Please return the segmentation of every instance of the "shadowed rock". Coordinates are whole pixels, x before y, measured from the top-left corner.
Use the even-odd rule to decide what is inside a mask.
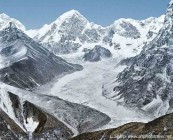
[[[51,115],[47,113],[42,109],[38,107],[27,101],[22,101],[17,95],[13,95],[15,94],[9,92],[9,96],[12,104],[12,107],[14,111],[16,119],[18,120],[20,124],[23,128],[25,132],[23,132],[25,136],[26,135],[31,131],[33,131],[32,133],[32,137],[37,140],[38,138],[38,140],[42,138],[46,139],[48,138],[52,139],[56,139],[65,140],[73,135],[71,131],[61,122]],[[27,123],[30,126],[35,125],[32,123],[36,123],[37,125],[35,128],[35,130],[31,130],[28,128],[27,127]],[[14,129],[15,133],[16,134],[20,133],[19,131],[14,128],[12,126],[12,130]],[[20,138],[20,135],[18,135],[18,138]],[[31,121],[33,122],[30,122]]]
[[[61,74],[70,73],[78,70],[82,70],[82,66],[69,63],[59,57],[55,56],[54,54],[50,52],[38,43],[33,40],[20,30],[15,27],[11,26],[7,28],[6,28],[2,31],[0,31],[0,43],[1,41],[0,48],[1,48],[0,55],[2,62],[1,61],[0,74],[0,80],[3,82],[13,86],[19,87],[25,89],[30,89],[39,85],[45,84],[46,83],[50,81],[57,76]]]
[[[127,124],[124,125],[114,129],[110,129],[106,130],[82,134],[76,137],[71,139],[72,140],[107,140],[118,139],[118,137],[121,139],[137,139],[139,140],[144,139],[148,140],[152,138],[155,139],[172,139],[173,137],[173,123],[172,118],[173,120],[173,114],[169,114],[154,120],[148,123],[140,123],[136,122]]]
[[[112,56],[111,52],[109,50],[98,45],[95,46],[95,47],[84,55],[84,60],[86,61],[95,62],[99,61],[104,58],[108,58]]]

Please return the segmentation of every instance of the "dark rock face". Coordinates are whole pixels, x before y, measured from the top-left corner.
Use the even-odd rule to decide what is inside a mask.
[[[173,25],[172,21],[173,17],[172,10],[173,12],[173,2],[171,2],[169,6],[167,11],[163,28],[160,31],[156,38],[147,45],[146,45],[141,53],[135,57],[129,59],[122,62],[122,63],[126,63],[128,66],[124,71],[119,74],[117,78],[117,82],[120,84],[114,88],[114,92],[117,93],[111,98],[117,97],[120,99],[124,99],[124,102],[129,105],[132,106],[142,107],[152,102],[154,99],[159,98],[164,102],[168,102],[172,99],[173,95],[172,91],[173,89],[173,66],[173,44],[172,40],[173,40],[172,36],[173,30],[172,25]]]
[[[1,41],[0,39],[0,43],[1,42],[0,48],[2,48],[0,55],[2,57],[4,66],[0,71],[0,77],[1,81],[14,86],[26,89],[30,89],[39,85],[45,84],[46,83],[50,81],[56,76],[64,73],[71,72],[78,70],[82,70],[82,66],[78,65],[71,64],[58,57],[51,53],[46,49],[45,49],[39,44],[34,41],[26,35],[21,31],[16,28],[9,27],[0,32]]]
[[[109,50],[98,45],[94,47],[94,48],[84,55],[84,60],[86,61],[95,62],[99,61],[103,58],[108,58],[112,56],[111,52]]]
[[[40,123],[39,124],[34,133],[33,134],[33,138],[36,140],[41,140],[39,139],[47,140],[45,139],[58,140],[56,139],[63,140],[67,140],[67,139],[72,137],[73,135],[73,134],[69,128],[68,128],[61,122],[54,117],[48,114],[44,117],[40,115],[39,118]],[[46,115],[46,113],[44,114]]]
[[[88,43],[96,43],[100,41],[102,36],[105,32],[105,30],[100,27],[95,28],[95,27],[90,28],[92,29],[85,29],[85,30],[79,37],[80,41],[83,43],[87,42]]]
[[[40,99],[41,101],[42,102],[47,103],[48,101],[51,105],[47,107],[45,107],[45,110],[51,110],[50,113],[54,115],[57,118],[61,118],[61,121],[65,122],[67,124],[75,129],[79,133],[90,132],[90,131],[98,128],[106,124],[111,120],[107,115],[89,107],[66,101],[63,100],[56,97],[42,95],[40,96],[35,96],[36,99]],[[39,102],[37,105],[41,106],[40,107],[44,108],[44,105],[39,105]]]
[[[109,28],[106,35],[105,37],[104,35],[103,42],[110,45],[111,47],[112,45],[112,39],[114,35],[116,32],[116,30],[115,32],[113,27],[111,28]]]
[[[40,108],[27,101],[22,101],[22,99],[10,92],[9,91],[9,96],[12,106],[13,111],[15,115],[15,120],[18,120],[20,127],[18,126],[16,122],[15,122],[10,118],[9,118],[7,114],[2,112],[1,114],[5,114],[3,116],[10,127],[11,129],[14,133],[16,137],[24,139],[24,138],[27,139],[29,138],[29,133],[32,133],[32,137],[34,140],[47,139],[56,139],[65,140],[71,137],[72,137],[73,134],[70,129],[66,126],[60,121],[51,115],[47,113]],[[28,129],[26,125],[30,123],[31,123],[30,120],[32,117],[32,121],[38,123],[38,124],[33,132],[29,132],[32,131]],[[32,125],[34,124],[29,124]]]
[[[172,75],[172,64],[171,59],[173,59],[173,55],[169,52],[171,51],[164,48],[163,49],[151,50],[145,52],[135,58],[134,57],[133,63],[130,67],[126,68],[123,72],[118,75],[118,82],[120,82],[120,85],[114,88],[115,93],[116,92],[118,91],[120,96],[121,95],[125,98],[125,102],[128,103],[132,104],[136,104],[140,107],[141,107],[149,103],[155,98],[159,95],[160,95],[163,101],[171,99],[173,95],[172,94],[172,88],[173,88],[171,83]]]
[[[6,124],[6,123],[2,117],[0,117],[0,139],[5,140],[18,140],[18,139],[12,131],[8,128],[8,124]]]
[[[24,140],[28,140],[28,136],[24,130],[17,124],[16,123],[15,121],[8,116],[8,114],[7,114],[3,111],[0,108],[0,118],[2,122],[1,121],[2,127],[1,126],[2,130],[0,128],[0,134],[3,133],[2,134],[2,135],[0,135],[0,136],[0,138],[3,140],[12,140],[10,139],[14,140],[12,139],[17,140],[19,139]],[[2,137],[3,135],[4,134],[4,135],[4,137]],[[6,137],[7,136],[9,137]]]
[[[88,53],[90,50],[91,49],[85,48],[84,47],[83,52]]]
[[[23,106],[21,102],[19,97],[10,92],[9,91],[8,95],[11,102],[12,108],[15,116],[22,125],[22,127],[24,127],[25,129],[24,122],[25,121],[23,117],[24,117],[23,114],[23,109],[22,111],[23,107]]]
[[[42,59],[36,60],[32,58],[30,58],[26,60],[22,60],[18,62],[13,63],[11,66],[4,68],[0,70],[1,80],[2,82],[18,87],[26,89],[30,89],[39,85],[45,84],[46,83],[50,81],[58,75],[67,72],[73,72],[73,71],[82,69],[82,67],[81,66],[68,64],[68,63],[61,59],[57,60],[59,61],[59,64],[54,60],[51,58],[49,59],[53,61],[50,63],[46,63],[46,60]]]
[[[78,48],[82,47],[81,46],[79,43],[75,43],[69,40],[67,42],[66,38],[64,41],[63,38],[64,40],[63,36],[60,41],[57,43],[53,43],[50,45],[51,44],[46,44],[49,46],[47,46],[43,44],[46,48],[51,48],[51,51],[55,54],[68,54],[77,52]]]
[[[126,38],[137,39],[141,37],[141,35],[138,29],[133,25],[129,22],[125,21],[120,21],[122,22],[117,24],[119,25],[116,24],[111,26],[108,28],[107,27],[107,31],[103,39],[103,42],[107,44],[109,44],[109,46],[117,46],[115,45],[114,45],[112,41],[114,34],[117,34]],[[117,26],[119,27],[118,29]],[[120,28],[122,29],[119,29]]]
[[[126,139],[139,139],[137,140],[144,139],[152,139],[150,138],[157,139],[172,139],[173,137],[173,124],[172,120],[173,118],[173,114],[168,114],[170,115],[166,115],[148,123],[132,123],[126,124],[117,128],[100,131],[89,133],[85,133],[80,135],[76,137],[71,139],[72,140],[98,140],[103,139],[107,140],[118,139],[117,135],[118,136],[122,136]],[[133,138],[130,137],[132,136]]]
[[[119,25],[125,30],[125,31],[119,34],[122,36],[129,38],[134,38],[135,39],[140,38],[141,34],[139,32],[136,27],[129,23],[123,22]]]
[[[155,33],[151,31],[149,31],[147,35],[147,39],[148,39],[152,38]]]
[[[0,114],[10,127],[15,136],[23,140],[27,139],[32,136],[33,140],[38,140],[42,139],[44,140],[48,139],[57,140],[66,140],[70,138],[75,134],[89,132],[98,128],[108,123],[110,119],[107,115],[89,107],[65,101],[56,97],[32,93],[32,92],[20,89],[7,85],[4,89],[3,86],[0,90],[1,94],[0,99],[0,107],[3,111]]]

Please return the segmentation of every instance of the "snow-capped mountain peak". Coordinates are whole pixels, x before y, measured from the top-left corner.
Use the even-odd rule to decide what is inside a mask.
[[[2,13],[1,15],[0,13],[0,18],[3,19],[9,19],[10,17],[4,13]]]
[[[171,0],[169,4],[169,5],[172,4],[173,4],[173,0]]]
[[[2,30],[7,27],[8,27],[10,21],[11,22],[14,24],[15,24],[16,27],[24,31],[26,30],[24,25],[22,23],[15,19],[10,17],[7,15],[3,13],[1,14],[0,15],[0,30]]]
[[[77,11],[73,9],[74,10],[71,10],[61,15],[55,22],[63,21],[69,19],[76,17],[76,18],[80,18],[81,20],[88,21],[84,16]]]
[[[70,10],[59,17],[54,21],[50,24],[47,24],[45,25],[41,28],[37,30],[30,30],[26,32],[28,35],[36,40],[38,40],[43,43],[52,42],[58,42],[64,34],[65,35],[69,34],[67,35],[74,37],[83,31],[84,27],[87,25],[88,21],[86,18],[77,11],[75,10]]]
[[[104,28],[100,26],[93,23],[91,23],[82,15],[77,11],[75,10],[70,10],[62,15],[50,24],[45,25],[41,28],[37,30],[31,30],[26,32],[30,37],[37,41],[41,43],[48,49],[54,53],[57,54],[66,54],[76,52],[81,45],[81,44],[88,43],[95,43],[100,41],[102,36],[104,33]]]
[[[14,24],[16,23],[10,22],[9,22],[9,27],[12,28],[16,28],[18,27]]]

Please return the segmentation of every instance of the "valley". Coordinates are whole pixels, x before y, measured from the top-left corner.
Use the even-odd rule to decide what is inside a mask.
[[[70,74],[69,74],[58,79],[53,82],[46,85],[40,87],[36,91],[32,91],[34,92],[53,96],[58,97],[64,100],[88,106],[108,115],[111,119],[111,122],[105,126],[104,127],[98,129],[113,128],[114,128],[123,124],[134,121],[134,122],[139,121],[147,122],[147,121],[151,120],[155,117],[153,116],[147,115],[147,113],[140,111],[136,108],[137,109],[131,109],[127,107],[119,105],[118,106],[118,102],[114,101],[111,100],[103,96],[102,91],[103,93],[103,86],[107,87],[108,85],[109,89],[111,89],[111,85],[116,80],[112,77],[116,77],[118,73],[122,71],[125,67],[119,66],[115,66],[121,61],[117,59],[119,58],[113,58],[109,59],[106,59],[100,62],[92,63],[88,62],[84,63],[83,61],[79,62],[80,61],[77,62],[85,68],[81,71]]]
[[[26,29],[24,25],[16,19],[10,17],[4,13],[0,14],[0,127],[0,139],[5,140],[67,140],[71,139],[78,140],[108,140],[114,138],[118,135],[125,135],[127,139],[131,135],[138,137],[142,135],[153,135],[166,137],[168,136],[172,137],[173,125],[171,121],[173,117],[173,35],[173,0],[171,0],[165,14],[158,17],[151,17],[143,20],[127,19],[123,18],[116,20],[111,24],[105,27],[96,24],[90,21],[76,10],[71,10],[66,12],[50,23],[44,25],[38,29]]]

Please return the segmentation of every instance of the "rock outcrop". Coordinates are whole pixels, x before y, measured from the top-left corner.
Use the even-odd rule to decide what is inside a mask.
[[[152,139],[172,139],[173,137],[173,124],[172,120],[173,118],[173,114],[169,114],[154,120],[148,123],[141,123],[137,122],[126,124],[117,128],[94,132],[89,133],[85,133],[80,135],[76,137],[71,139],[72,140],[101,140],[124,139],[134,139],[138,140],[145,139],[147,140]]]
[[[73,64],[71,64],[67,62],[61,58],[56,56],[30,38],[24,33],[19,29],[15,27],[13,23],[11,23],[9,27],[4,29],[5,30],[0,31],[0,80],[5,83],[18,87],[25,89],[30,89],[39,85],[41,85],[51,81],[52,79],[61,74],[63,74],[73,72],[78,70],[82,70],[82,66]]]
[[[95,62],[99,61],[104,58],[110,58],[112,55],[110,51],[109,50],[98,45],[96,46],[91,50],[84,55],[84,60],[86,61]]]

